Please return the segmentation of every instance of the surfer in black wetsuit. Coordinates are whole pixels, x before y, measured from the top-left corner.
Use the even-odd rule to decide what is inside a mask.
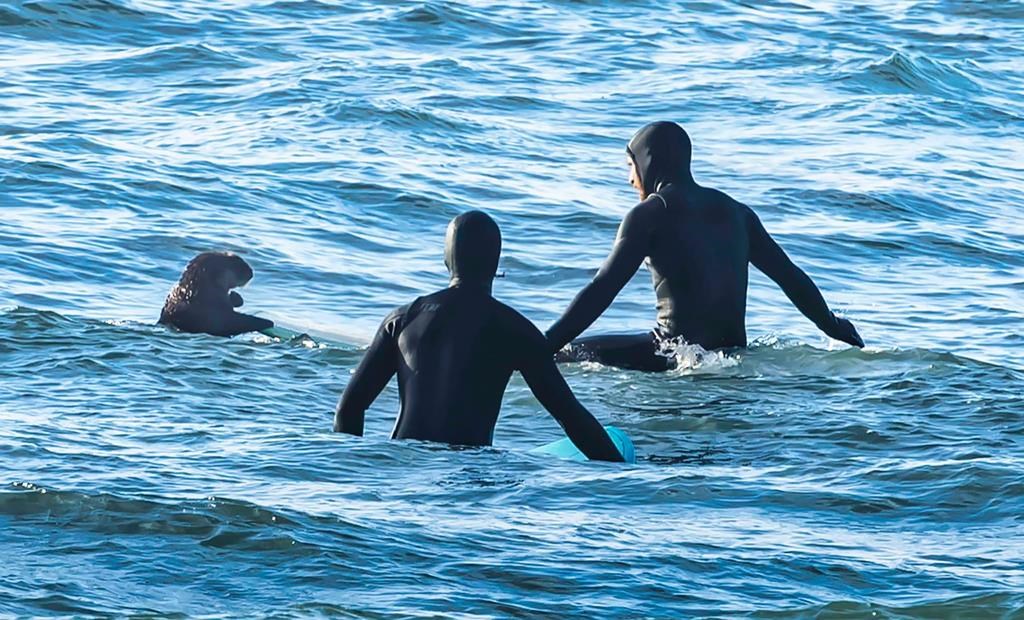
[[[362,436],[365,411],[396,372],[399,380],[400,412],[391,437],[476,446],[491,445],[504,391],[513,371],[518,369],[541,404],[556,418],[574,444],[589,458],[620,462],[623,458],[598,421],[577,401],[555,365],[543,335],[527,318],[491,297],[491,288],[500,255],[501,237],[496,223],[481,211],[471,211],[454,218],[447,229],[445,261],[451,276],[449,287],[403,306],[386,317],[342,396],[336,410],[334,430]]]
[[[631,184],[639,191],[641,202],[632,208],[621,223],[613,249],[593,280],[577,295],[560,319],[545,334],[559,361],[593,360],[608,365],[644,370],[664,370],[672,367],[671,359],[657,354],[661,341],[678,338],[709,350],[746,346],[745,312],[749,262],[778,284],[795,306],[828,336],[861,348],[865,345],[851,322],[832,313],[812,280],[794,264],[764,228],[754,211],[719,191],[697,185],[690,170],[691,142],[685,131],[673,122],[654,122],[639,130],[627,146]],[[657,297],[657,328],[647,334],[596,336],[572,341],[599,317],[634,274],[646,257]]]

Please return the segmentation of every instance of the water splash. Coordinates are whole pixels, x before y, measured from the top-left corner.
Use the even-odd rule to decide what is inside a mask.
[[[685,375],[718,372],[725,369],[734,368],[740,365],[742,358],[740,353],[720,350],[708,351],[699,345],[688,343],[681,337],[662,339],[658,341],[657,355],[667,358],[675,365],[670,372],[677,375]]]

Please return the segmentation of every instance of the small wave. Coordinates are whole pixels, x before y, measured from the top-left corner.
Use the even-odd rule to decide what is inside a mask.
[[[327,349],[329,345],[324,342],[319,342],[308,334],[295,332],[278,330],[274,335],[269,335],[261,333],[252,334],[251,338],[254,343],[261,344],[271,344],[284,343],[310,349]]]
[[[835,349],[825,349],[800,342],[795,339],[770,334],[753,339],[746,349],[718,350],[709,351],[697,345],[688,344],[680,338],[667,340],[660,345],[659,355],[675,361],[676,367],[668,372],[669,376],[716,375],[735,377],[783,377],[797,375],[803,376],[858,377],[883,377],[894,373],[923,372],[930,373],[942,368],[954,369],[958,372],[997,372],[1008,377],[1017,377],[1020,373],[1011,367],[996,365],[951,353],[921,348],[886,348],[868,347],[861,349],[840,345]],[[595,361],[583,361],[580,366],[587,370],[599,371],[607,367]]]
[[[60,521],[88,528],[125,534],[137,533],[198,536],[205,537],[215,535],[221,526],[294,526],[295,521],[280,513],[243,501],[214,497],[174,504],[145,499],[123,497],[108,493],[93,494],[50,489],[31,482],[21,481],[11,483],[7,492],[0,492],[0,514],[22,517],[42,516],[51,521]]]
[[[1008,618],[1015,617],[1024,610],[1024,595],[1014,592],[993,592],[945,599],[938,599],[908,606],[896,606],[860,601],[837,601],[805,608],[789,610],[765,611],[755,613],[750,617],[765,619],[838,617],[836,618],[865,618],[888,617],[913,618]]]
[[[434,26],[443,25],[450,22],[458,22],[458,16],[453,7],[445,3],[426,3],[398,15],[400,21],[415,24],[424,24]]]
[[[557,102],[539,97],[508,94],[470,97],[452,93],[445,93],[428,96],[423,100],[438,108],[449,110],[466,110],[485,109],[490,111],[511,112],[519,112],[525,110],[538,110],[553,109],[561,105]]]
[[[89,356],[104,355],[96,352],[109,347],[116,350],[112,354],[129,355],[125,351],[136,345],[152,346],[153,338],[164,340],[163,349],[172,343],[188,348],[196,346],[206,349],[221,341],[202,335],[179,333],[154,323],[122,319],[101,319],[67,316],[55,311],[38,309],[22,306],[0,307],[0,350],[37,351],[60,344],[82,347],[81,352],[72,357],[86,363],[93,363]],[[286,327],[274,336],[252,333],[236,337],[232,341],[259,345],[282,344],[301,349],[329,350],[347,360],[353,355],[361,355],[361,349],[347,343],[346,336],[310,329],[299,331]]]
[[[33,331],[61,326],[69,324],[73,321],[57,312],[46,310],[41,310],[23,306],[14,305],[0,308],[0,321],[9,323],[4,327],[12,333],[16,334],[24,330],[29,330]]]
[[[407,10],[397,16],[397,21],[416,25],[443,26],[455,26],[476,28],[494,26],[493,22],[461,6],[448,2],[427,2]]]
[[[1024,20],[1024,5],[1018,2],[981,2],[973,0],[949,0],[941,3],[944,13],[978,19],[989,19]]]
[[[146,13],[120,3],[109,0],[45,0],[41,1],[27,2],[21,4],[22,10],[42,15],[55,15],[59,16],[63,14],[92,15],[108,18],[112,15],[135,18],[145,16]]]
[[[843,78],[866,85],[873,92],[907,92],[961,99],[967,94],[979,93],[984,89],[965,70],[950,63],[935,60],[923,55],[913,56],[895,51],[882,61],[870,63],[856,74]]]
[[[389,13],[381,20],[383,26],[392,33],[393,38],[422,40],[424,28],[429,28],[433,40],[443,39],[461,42],[467,34],[480,35],[495,35],[507,40],[523,37],[527,33],[521,21],[506,24],[499,21],[500,10],[491,10],[486,12],[473,10],[465,6],[450,2],[426,2],[414,7]]]
[[[0,27],[16,27],[29,25],[33,23],[32,19],[22,14],[21,12],[4,7],[0,7]]]
[[[811,375],[853,377],[887,376],[895,372],[930,371],[942,367],[982,367],[986,364],[949,353],[917,348],[902,349],[896,348],[887,349],[868,347],[861,349],[845,347],[835,350],[827,350],[774,336],[766,336],[753,341],[743,356],[741,367],[745,373],[762,376]]]
[[[333,102],[324,106],[323,115],[335,121],[344,123],[357,122],[364,123],[368,120],[395,129],[401,129],[418,133],[436,133],[450,138],[452,133],[463,134],[474,134],[484,128],[478,123],[467,119],[458,113],[450,111],[443,111],[438,108],[427,108],[419,106],[410,106],[396,100],[387,100],[370,103],[363,100],[357,101]]]
[[[249,62],[233,52],[202,43],[176,43],[156,45],[124,52],[105,54],[98,58],[84,60],[72,58],[61,69],[73,70],[78,77],[83,71],[119,77],[165,76],[178,72],[191,72],[208,73],[226,69],[239,69],[249,66]]]
[[[47,41],[64,38],[94,40],[106,43],[113,39],[123,38],[128,42],[138,44],[140,40],[162,31],[180,34],[196,30],[194,26],[162,14],[143,11],[114,0],[41,0],[33,2],[17,3],[13,6],[0,7],[0,26],[15,27],[20,35]]]
[[[291,19],[298,17],[317,17],[334,14],[345,9],[344,3],[333,3],[320,0],[279,0],[260,7],[260,13],[278,13],[286,15]]]
[[[778,209],[790,209],[795,212],[802,212],[808,205],[816,210],[829,210],[837,216],[848,216],[851,209],[855,209],[857,218],[871,221],[904,223],[908,220],[920,219],[933,219],[955,217],[958,213],[940,202],[908,192],[895,192],[874,194],[846,191],[834,188],[816,189],[803,189],[775,188],[765,194],[778,203]]]

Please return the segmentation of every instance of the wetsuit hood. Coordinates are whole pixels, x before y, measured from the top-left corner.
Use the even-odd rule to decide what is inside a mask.
[[[481,211],[474,210],[463,213],[453,219],[447,228],[445,254],[445,263],[451,276],[452,284],[481,284],[489,288],[496,273],[501,249],[501,236],[499,228],[492,218]]]
[[[664,185],[674,182],[687,182],[692,180],[690,169],[691,159],[691,141],[684,129],[674,122],[660,121],[643,126],[633,137],[627,147],[627,151],[632,159],[638,176],[646,195],[657,191]]]

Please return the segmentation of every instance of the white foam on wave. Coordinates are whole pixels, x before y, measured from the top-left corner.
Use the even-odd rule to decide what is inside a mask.
[[[258,332],[251,333],[252,342],[259,344],[268,344],[285,343],[298,344],[308,349],[328,349],[328,344],[317,341],[307,334],[299,334],[289,339],[284,338],[277,336],[271,336]]]
[[[681,337],[659,340],[657,354],[675,361],[675,366],[670,372],[681,375],[685,375],[701,373],[712,373],[725,369],[736,367],[741,363],[741,356],[735,353],[731,354],[721,351],[709,351],[698,345],[688,343]]]

